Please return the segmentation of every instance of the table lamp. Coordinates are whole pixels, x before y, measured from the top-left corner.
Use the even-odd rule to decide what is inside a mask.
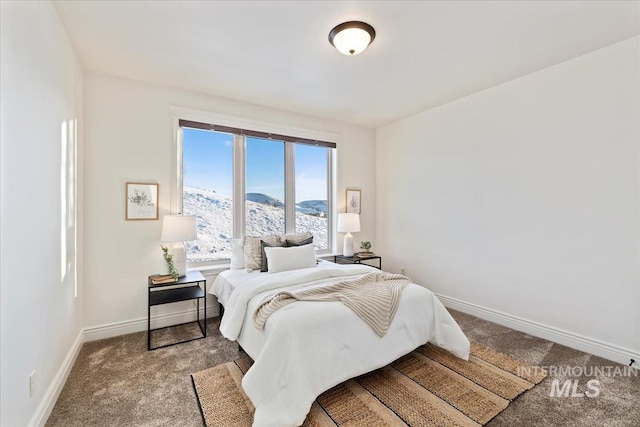
[[[186,253],[183,241],[197,240],[196,225],[196,220],[195,216],[187,215],[165,215],[163,218],[161,241],[171,243],[170,247],[176,269],[180,277],[186,276]]]
[[[351,232],[360,232],[360,218],[359,214],[353,213],[341,213],[338,217],[337,232],[345,232],[347,233],[344,238],[343,256],[351,257],[354,255],[353,244],[353,237]]]

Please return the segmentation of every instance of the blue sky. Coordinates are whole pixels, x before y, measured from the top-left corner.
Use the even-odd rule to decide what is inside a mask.
[[[184,185],[214,190],[223,195],[230,197],[232,192],[232,135],[220,133],[183,128],[184,151]],[[246,146],[247,170],[246,183],[248,192],[263,193],[284,201],[284,143],[280,142],[248,137]],[[297,144],[295,149],[296,187],[296,201],[313,200],[326,200],[326,180],[327,176],[326,155],[327,148]]]

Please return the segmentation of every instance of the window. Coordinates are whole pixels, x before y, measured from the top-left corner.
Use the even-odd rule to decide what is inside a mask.
[[[246,176],[245,202],[246,212],[246,224],[245,235],[255,236],[279,234],[284,234],[286,229],[285,218],[285,141],[275,141],[267,139],[247,137],[245,146],[246,160],[245,164]]]
[[[198,241],[186,242],[187,262],[212,262],[230,258],[230,239],[250,235],[256,236],[310,231],[314,235],[315,250],[328,251],[331,247],[330,208],[332,153],[335,144],[261,132],[181,120],[178,140],[179,178],[180,209],[182,213],[197,216]]]
[[[182,151],[183,164],[182,213],[196,216],[199,241],[186,242],[188,262],[201,262],[230,258],[230,239],[233,235],[233,207],[232,203],[233,187],[233,135],[224,133],[185,128],[182,134],[183,138]]]
[[[329,177],[330,148],[326,147],[306,145],[299,144],[295,146],[295,202],[296,206],[295,227],[297,232],[310,231],[314,236],[314,242],[317,250],[329,250],[328,227],[328,212],[329,188],[327,184]]]

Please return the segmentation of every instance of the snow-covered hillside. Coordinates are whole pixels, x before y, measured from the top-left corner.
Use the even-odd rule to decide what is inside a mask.
[[[267,195],[260,193],[246,193],[246,200],[254,202],[261,204],[265,204],[270,205],[276,207],[283,207],[284,203],[277,199]]]
[[[297,211],[314,215],[319,216],[327,216],[327,200],[307,200],[309,201],[304,201],[297,203],[296,208]]]
[[[230,257],[230,246],[229,241],[232,237],[232,202],[230,198],[219,195],[215,191],[189,187],[185,187],[183,191],[184,196],[183,205],[183,214],[196,216],[198,240],[185,243],[187,248],[187,257],[189,262],[224,259]],[[246,235],[259,236],[284,233],[284,208],[282,202],[267,195],[251,192],[246,203],[247,214]],[[313,235],[316,249],[327,249],[327,232],[326,201],[305,201],[298,204],[296,216],[296,232],[310,231]],[[320,209],[324,203],[324,212]]]

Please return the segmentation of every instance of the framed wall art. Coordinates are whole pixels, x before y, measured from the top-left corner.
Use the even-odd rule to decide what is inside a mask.
[[[126,220],[158,220],[158,205],[159,185],[151,183],[138,183],[126,182]]]
[[[354,190],[346,189],[346,213],[354,213],[361,214],[361,190]]]

